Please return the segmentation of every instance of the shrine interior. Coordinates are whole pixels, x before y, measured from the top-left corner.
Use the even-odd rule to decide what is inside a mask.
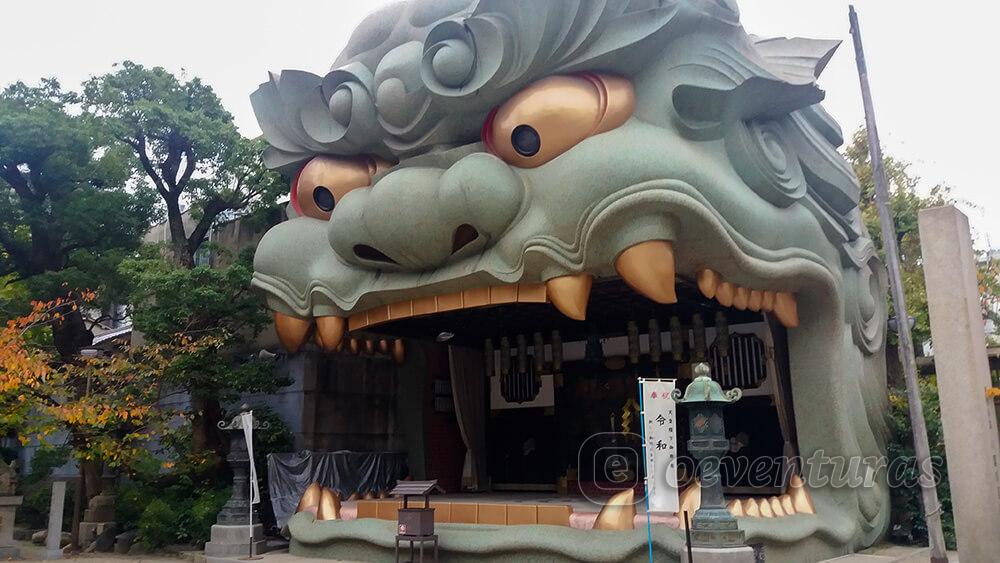
[[[518,303],[454,311],[384,323],[365,334],[369,337],[390,337],[477,350],[482,356],[481,374],[490,371],[482,400],[487,404],[486,435],[489,490],[555,496],[605,497],[631,485],[641,494],[643,474],[640,406],[636,401],[639,377],[674,379],[682,392],[690,381],[695,363],[708,362],[714,378],[726,389],[741,387],[744,398],[726,408],[726,432],[731,446],[722,471],[726,494],[747,496],[784,494],[789,473],[785,460],[797,455],[797,451],[785,327],[765,313],[723,306],[702,296],[695,283],[677,278],[677,304],[662,305],[646,299],[617,278],[594,280],[585,322],[569,319],[548,303]],[[674,423],[679,464],[678,479],[683,490],[694,470],[687,455],[687,413],[679,405]],[[450,397],[441,406],[447,409]]]

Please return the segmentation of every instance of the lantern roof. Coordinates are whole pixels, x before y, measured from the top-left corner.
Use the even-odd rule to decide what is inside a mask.
[[[709,365],[703,362],[695,365],[694,370],[695,377],[687,387],[682,397],[679,389],[674,391],[674,398],[676,402],[681,404],[704,403],[731,403],[741,399],[742,391],[738,388],[723,391],[720,385],[711,378]]]

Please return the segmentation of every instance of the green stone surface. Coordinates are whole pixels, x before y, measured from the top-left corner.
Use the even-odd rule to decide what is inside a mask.
[[[584,271],[599,277],[615,277],[614,260],[625,248],[647,240],[673,240],[678,275],[691,279],[706,266],[742,287],[796,293],[801,326],[788,331],[793,402],[800,453],[843,458],[838,470],[830,463],[807,478],[817,514],[771,519],[740,519],[750,542],[766,542],[769,561],[817,560],[872,545],[888,526],[889,494],[883,470],[869,484],[844,486],[816,479],[849,469],[848,478],[865,476],[866,468],[849,462],[883,455],[888,432],[885,384],[885,271],[860,218],[858,180],[836,149],[843,141],[840,128],[819,104],[824,95],[815,81],[840,42],[797,38],[763,39],[746,34],[732,0],[657,0],[514,2],[495,0],[415,0],[385,7],[362,22],[326,76],[287,70],[263,83],[251,98],[269,146],[266,163],[293,172],[311,156],[375,154],[399,164],[375,179],[371,189],[353,191],[337,203],[329,222],[300,216],[271,228],[258,247],[253,284],[274,310],[297,316],[346,315],[382,304],[501,283],[543,281]],[[636,111],[624,125],[580,142],[550,162],[531,170],[512,167],[485,151],[478,134],[489,111],[522,88],[545,76],[582,71],[612,72],[628,77],[636,87]],[[458,525],[445,549],[480,559],[531,559],[538,554],[593,560],[643,558],[644,530],[629,534],[529,527],[476,531]],[[368,549],[385,551],[393,536],[391,523],[351,522],[307,524],[301,516],[293,519],[293,549],[346,558]],[[473,224],[483,236],[453,256],[452,233],[463,223]],[[369,244],[397,260],[395,265],[375,264],[353,255],[356,244]],[[681,544],[677,532],[658,528],[653,537],[666,558]]]

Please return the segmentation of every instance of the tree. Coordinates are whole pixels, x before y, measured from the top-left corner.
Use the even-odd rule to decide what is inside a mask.
[[[64,432],[68,435],[73,454],[79,461],[99,460],[113,467],[126,465],[143,454],[152,430],[165,423],[165,412],[154,406],[160,397],[161,375],[178,351],[168,346],[144,346],[125,351],[110,357],[85,358],[71,363],[59,362],[38,344],[39,338],[65,321],[62,310],[78,310],[94,300],[94,292],[85,292],[49,301],[33,301],[30,312],[9,321],[0,331],[0,433],[16,432],[23,444],[35,439],[45,446],[51,438]]]
[[[113,275],[122,258],[136,249],[154,214],[154,194],[140,187],[129,189],[126,182],[130,174],[127,153],[96,129],[91,119],[74,110],[75,93],[63,91],[57,81],[49,79],[34,88],[19,82],[0,91],[0,270],[5,286],[19,295],[13,308],[23,312],[28,299],[49,300],[74,289],[101,288],[94,303],[99,309],[118,299],[122,288]],[[80,348],[91,344],[94,319],[85,319],[80,310],[63,307],[62,321],[52,327],[53,342],[64,362],[74,356]]]
[[[987,334],[988,346],[1000,346],[1000,254],[994,253],[985,253],[981,259],[978,275],[979,289],[982,305],[986,318],[992,322],[995,329],[994,334]]]
[[[169,382],[189,392],[192,403],[192,448],[196,453],[205,448],[223,450],[214,425],[221,413],[221,400],[234,390],[245,391],[277,385],[268,363],[239,360],[238,354],[249,353],[250,341],[266,324],[261,303],[249,293],[250,264],[243,262],[218,270],[194,267],[196,255],[213,227],[234,217],[270,210],[287,187],[278,173],[265,169],[261,160],[263,141],[242,138],[212,88],[196,78],[182,80],[160,67],[148,68],[126,60],[113,72],[87,80],[84,87],[84,106],[102,125],[104,131],[130,148],[139,169],[165,204],[174,267],[160,260],[158,255],[136,260],[123,270],[133,284],[132,302],[135,327],[156,343],[179,331],[191,331],[195,334],[226,334],[225,345],[204,353],[187,355],[170,373]],[[185,225],[184,205],[190,209],[189,225]]]
[[[189,351],[177,356],[165,374],[165,383],[188,393],[192,407],[192,452],[197,453],[214,450],[221,453],[223,445],[215,424],[222,416],[221,401],[233,399],[241,392],[272,392],[291,381],[274,373],[272,361],[258,358],[253,344],[256,337],[271,321],[258,299],[249,289],[252,272],[252,249],[246,249],[228,266],[216,268],[205,266],[185,268],[163,259],[161,252],[152,246],[140,258],[123,262],[122,270],[134,289],[131,295],[133,325],[152,343],[168,343],[178,334],[184,334],[185,343],[193,346]]]
[[[286,188],[277,173],[267,170],[260,160],[262,142],[243,138],[234,126],[232,117],[211,88],[196,77],[184,82],[161,67],[148,68],[130,61],[119,64],[117,71],[93,78],[84,84],[83,105],[98,118],[107,132],[130,148],[144,174],[153,185],[165,204],[172,251],[176,262],[185,267],[194,266],[194,256],[205,240],[212,227],[234,215],[272,206],[275,200]],[[185,229],[183,208],[185,204],[190,206],[193,227]]]
[[[904,292],[910,314],[915,320],[913,335],[916,346],[931,339],[925,286],[921,263],[920,244],[917,219],[920,209],[949,204],[954,201],[947,186],[936,185],[925,190],[927,195],[920,195],[920,178],[910,173],[910,164],[883,153],[885,171],[889,184],[891,212],[893,218],[899,251]],[[854,133],[851,143],[844,149],[845,156],[857,175],[861,188],[860,206],[864,223],[876,246],[884,258],[881,232],[877,208],[875,204],[875,190],[872,174],[866,129],[862,128]]]
[[[917,344],[931,340],[928,307],[922,264],[918,224],[918,213],[922,209],[956,203],[949,186],[939,184],[926,188],[921,188],[921,179],[910,172],[910,163],[883,153],[884,165],[889,184],[891,210],[900,254],[901,272],[909,313],[916,320],[912,335]],[[864,223],[877,248],[883,253],[882,237],[875,200],[875,191],[871,167],[866,129],[862,128],[854,133],[850,144],[844,148],[844,154],[859,179],[861,189],[860,206]],[[979,263],[980,295],[984,318],[997,319],[1000,305],[1000,263],[986,253],[981,253]]]

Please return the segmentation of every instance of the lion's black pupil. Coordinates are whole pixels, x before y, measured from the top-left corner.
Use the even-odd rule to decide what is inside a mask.
[[[335,199],[332,193],[325,186],[317,186],[313,191],[313,199],[318,208],[325,212],[329,212],[333,210],[335,205]]]
[[[540,137],[536,130],[530,126],[521,124],[514,128],[511,135],[512,146],[520,155],[528,157],[535,155],[540,150]]]

